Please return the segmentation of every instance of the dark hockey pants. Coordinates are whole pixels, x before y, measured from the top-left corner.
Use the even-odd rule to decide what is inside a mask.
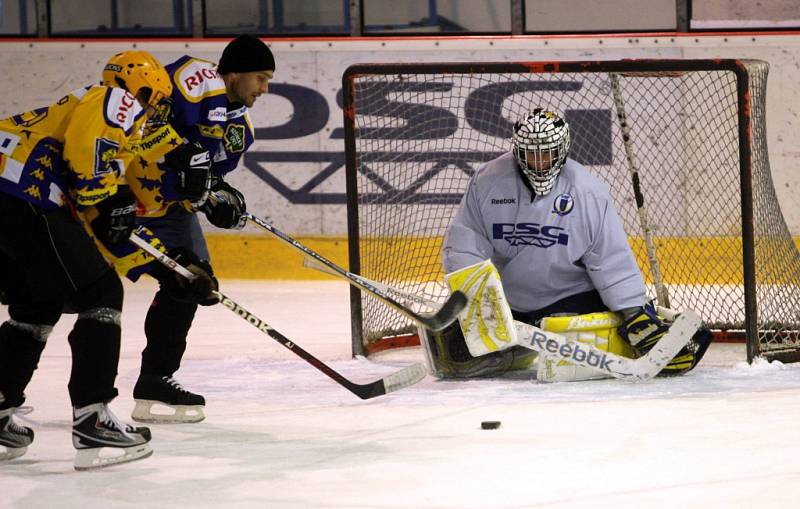
[[[119,278],[100,254],[83,228],[66,209],[44,211],[22,200],[0,193],[0,283],[7,303],[10,320],[0,326],[0,389],[5,399],[0,408],[19,406],[24,400],[24,392],[37,366],[47,338],[41,331],[57,323],[67,302],[80,315],[68,338],[73,356],[69,391],[73,406],[81,406],[113,399],[117,394],[114,384],[118,365],[120,342],[119,324],[95,319],[97,310],[111,310],[117,319],[122,307],[123,290]]]

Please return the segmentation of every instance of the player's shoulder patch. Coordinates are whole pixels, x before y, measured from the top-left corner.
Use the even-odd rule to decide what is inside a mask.
[[[144,110],[137,100],[128,92],[120,88],[114,88],[108,87],[105,94],[104,109],[104,116],[106,123],[110,126],[120,128],[129,136],[137,120],[144,114]]]
[[[225,94],[225,84],[221,77],[218,75],[215,64],[204,60],[190,57],[181,65],[176,68],[172,76],[175,87],[187,101],[194,102],[199,102],[208,97]]]

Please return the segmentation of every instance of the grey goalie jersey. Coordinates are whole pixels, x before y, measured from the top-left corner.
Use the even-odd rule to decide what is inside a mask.
[[[614,311],[644,305],[647,299],[643,278],[627,241],[627,237],[609,194],[607,185],[573,160],[568,158],[550,194],[531,199],[532,194],[522,181],[513,156],[510,152],[482,166],[473,177],[445,237],[443,252],[444,269],[448,273],[490,258],[498,269],[511,309],[523,312],[538,310],[569,296],[596,289],[608,308]]]

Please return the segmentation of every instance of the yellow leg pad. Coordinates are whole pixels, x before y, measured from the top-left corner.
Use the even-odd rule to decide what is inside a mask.
[[[622,323],[616,313],[610,312],[599,312],[587,314],[570,316],[546,317],[542,320],[541,328],[545,330],[558,333],[574,341],[593,345],[600,350],[631,358],[636,358],[634,348],[617,333],[617,327]],[[539,361],[537,369],[537,379],[542,382],[577,381],[601,378],[606,378],[595,370],[575,365],[551,354],[539,355]]]

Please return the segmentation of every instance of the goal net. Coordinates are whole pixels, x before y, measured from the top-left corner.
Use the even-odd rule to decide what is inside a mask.
[[[538,106],[563,112],[570,125],[573,142],[570,156],[607,182],[652,297],[676,310],[694,308],[718,335],[746,337],[749,362],[757,356],[786,361],[800,360],[800,256],[779,208],[769,168],[765,127],[767,62],[747,60],[627,60],[623,61],[490,63],[372,64],[350,66],[343,78],[346,143],[350,271],[439,303],[449,294],[443,284],[441,241],[471,177],[482,164],[510,150],[512,123],[523,113]],[[418,343],[415,325],[366,293],[352,289],[353,353],[363,354]]]

